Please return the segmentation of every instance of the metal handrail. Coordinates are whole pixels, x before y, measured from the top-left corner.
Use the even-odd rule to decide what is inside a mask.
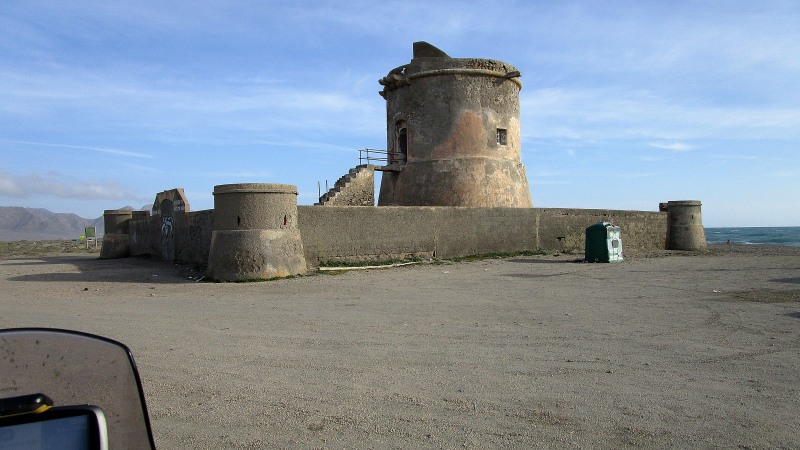
[[[400,152],[392,152],[385,150],[367,148],[359,150],[359,165],[368,164],[372,164],[373,162],[384,163],[387,165],[399,162],[401,156],[402,156]],[[376,164],[380,166],[385,164]]]

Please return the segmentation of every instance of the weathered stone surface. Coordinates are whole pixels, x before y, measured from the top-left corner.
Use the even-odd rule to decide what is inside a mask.
[[[666,230],[666,214],[662,212],[584,209],[534,208],[407,207],[339,207],[323,208],[301,205],[298,210],[305,255],[310,266],[318,265],[320,261],[345,260],[382,260],[412,256],[431,258],[449,258],[473,255],[530,251],[539,249],[580,254],[585,247],[585,228],[591,224],[603,221],[612,222],[621,228],[626,254],[633,255],[664,249]]]
[[[362,165],[350,170],[348,174],[340,178],[330,190],[320,198],[318,206],[375,206],[375,194],[374,165]]]
[[[105,232],[100,254],[100,259],[109,259],[126,257],[130,255],[129,232],[129,225],[133,214],[132,210],[105,210],[103,215]]]
[[[105,234],[127,234],[128,230],[129,222],[133,215],[133,211],[122,209],[120,210],[105,210],[103,214]]]
[[[667,248],[671,250],[680,250],[703,251],[707,250],[707,242],[704,228],[702,224],[701,202],[697,200],[684,200],[682,201],[670,201],[666,203],[666,208],[668,219]]]
[[[299,230],[218,230],[213,232],[208,267],[205,275],[212,279],[230,281],[265,279],[295,275],[305,273],[306,263],[303,253],[303,248]]]
[[[247,183],[216,186],[214,190],[215,200],[215,214],[206,275],[210,278],[225,281],[235,281],[281,277],[306,273],[306,265],[300,233],[297,227],[297,190],[295,186],[280,184]]]
[[[190,206],[188,200],[185,195],[183,188],[174,188],[163,191],[157,194],[152,207],[152,215],[158,216],[163,215],[168,215],[179,212],[190,212]]]
[[[415,43],[415,56],[409,64],[395,69],[382,81],[387,107],[387,149],[393,155],[392,163],[403,166],[401,171],[384,172],[378,202],[379,206],[450,206],[531,208],[532,204],[526,172],[521,162],[520,134],[519,73],[515,67],[500,61],[471,58],[451,58],[434,47]]]
[[[122,258],[130,256],[130,240],[128,234],[110,234],[106,233],[102,240],[102,245],[100,255],[100,259],[107,259]]]
[[[295,228],[297,223],[297,189],[294,185],[261,183],[244,183],[215,186],[214,190],[215,202],[214,230],[271,229],[282,229]]]
[[[297,229],[301,235],[275,236],[278,242],[299,238],[308,266],[315,266],[321,261],[344,260],[383,260],[408,257],[445,258],[482,254],[526,251],[539,249],[580,254],[585,246],[585,227],[597,222],[608,221],[620,226],[626,254],[631,256],[664,249],[667,232],[667,212],[547,208],[391,207],[331,207],[301,206],[297,209]],[[176,254],[179,262],[204,266],[213,259],[225,264],[241,264],[231,255],[209,256],[212,245],[212,235],[220,235],[223,230],[214,230],[214,210],[185,214],[187,226],[176,226]],[[158,217],[130,221],[131,255],[158,255],[160,251]],[[215,240],[220,252],[229,251],[232,255],[237,245],[247,250],[240,254],[268,251],[277,254],[297,248],[286,244],[263,244],[261,230],[253,229],[251,233],[232,234]],[[250,278],[272,278],[278,270],[247,270]],[[240,257],[242,270],[248,266],[243,263],[259,257]],[[279,263],[291,267],[297,267],[290,257],[288,262]]]

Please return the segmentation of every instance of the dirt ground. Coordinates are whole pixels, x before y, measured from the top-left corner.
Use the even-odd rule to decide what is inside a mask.
[[[198,271],[144,259],[98,260],[95,254],[0,259],[0,328],[28,326],[69,328],[104,335],[124,342],[132,349],[142,376],[157,445],[166,448],[800,448],[800,248],[718,246],[709,254],[668,253],[628,259],[617,264],[583,264],[566,255],[484,260],[451,264],[428,264],[254,283],[197,283]]]

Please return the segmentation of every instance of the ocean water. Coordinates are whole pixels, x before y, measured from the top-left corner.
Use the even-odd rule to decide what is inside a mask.
[[[705,228],[707,243],[712,244],[725,243],[729,241],[736,244],[763,244],[787,246],[800,246],[800,227],[731,227],[729,228]]]

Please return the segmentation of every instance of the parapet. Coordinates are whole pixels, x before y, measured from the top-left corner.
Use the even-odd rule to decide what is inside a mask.
[[[410,63],[398,67],[392,70],[378,82],[385,88],[379,94],[385,98],[388,92],[401,87],[411,85],[414,80],[428,77],[460,75],[487,77],[510,81],[517,86],[518,90],[522,88],[522,84],[519,78],[521,74],[517,68],[507,63],[497,60],[481,58],[455,58],[451,57],[443,51],[426,42],[414,42],[413,47],[413,58]]]

